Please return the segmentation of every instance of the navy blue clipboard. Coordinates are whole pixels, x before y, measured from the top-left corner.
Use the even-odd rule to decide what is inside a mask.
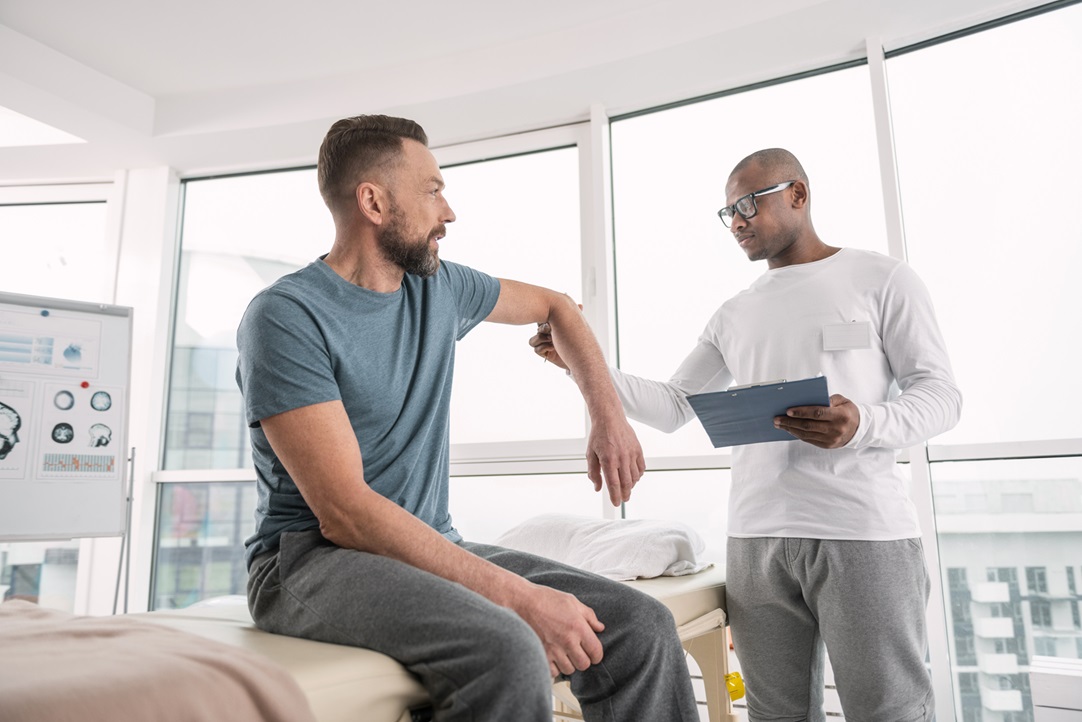
[[[773,426],[773,417],[784,415],[787,409],[799,406],[830,406],[826,377],[821,376],[789,382],[778,382],[722,391],[690,395],[687,399],[701,422],[715,448],[774,441],[792,441],[797,439],[788,433]]]

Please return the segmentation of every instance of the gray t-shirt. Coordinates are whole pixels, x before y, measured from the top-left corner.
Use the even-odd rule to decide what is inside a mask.
[[[460,539],[448,512],[449,446],[449,411],[455,343],[492,311],[500,294],[499,280],[464,266],[442,260],[438,273],[426,279],[407,274],[398,292],[379,293],[351,284],[320,260],[282,278],[256,295],[243,316],[237,335],[239,354],[236,378],[244,398],[246,419],[250,428],[258,490],[255,533],[245,542],[248,563],[257,555],[277,548],[281,532],[318,528],[318,521],[267,441],[259,420],[276,414],[317,403],[341,400],[359,441],[368,486],[421,519],[453,542]]]

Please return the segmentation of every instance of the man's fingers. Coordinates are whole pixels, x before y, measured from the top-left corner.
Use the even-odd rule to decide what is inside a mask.
[[[602,479],[600,461],[596,454],[591,451],[587,455],[588,463],[588,478],[593,482],[595,492],[601,491],[602,485]]]
[[[603,648],[599,639],[595,635],[584,640],[583,645],[583,651],[587,658],[587,661],[591,664],[597,664],[601,662],[603,658]],[[579,669],[584,669],[587,667],[582,667]]]
[[[593,609],[587,606],[585,616],[588,623],[595,633],[599,633],[605,630],[605,626],[597,617]],[[598,639],[598,645],[600,649],[600,642]]]
[[[824,406],[804,406],[800,407],[794,407],[787,409],[786,416],[792,418],[815,419],[822,419],[830,414],[830,407]]]
[[[576,666],[569,658],[566,654],[553,654],[554,658],[551,663],[555,665],[559,672],[565,675],[572,675],[576,670]]]
[[[621,465],[618,470],[623,501],[627,503],[630,499],[635,480],[633,469],[628,465]]]

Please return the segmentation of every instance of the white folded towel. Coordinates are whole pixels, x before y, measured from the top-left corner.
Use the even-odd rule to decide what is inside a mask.
[[[706,549],[703,540],[692,528],[679,522],[639,519],[608,520],[557,514],[535,516],[506,532],[495,541],[497,545],[542,556],[616,580],[628,580],[661,576],[679,576],[696,573],[710,567],[712,563],[698,561],[698,555]]]

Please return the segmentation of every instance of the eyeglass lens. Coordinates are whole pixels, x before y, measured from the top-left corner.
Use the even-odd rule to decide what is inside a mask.
[[[754,200],[754,194],[749,194],[738,199],[736,203],[732,206],[727,206],[719,211],[719,215],[721,219],[726,227],[730,226],[734,215],[734,211],[740,213],[746,220],[755,216],[757,212],[757,207]]]

